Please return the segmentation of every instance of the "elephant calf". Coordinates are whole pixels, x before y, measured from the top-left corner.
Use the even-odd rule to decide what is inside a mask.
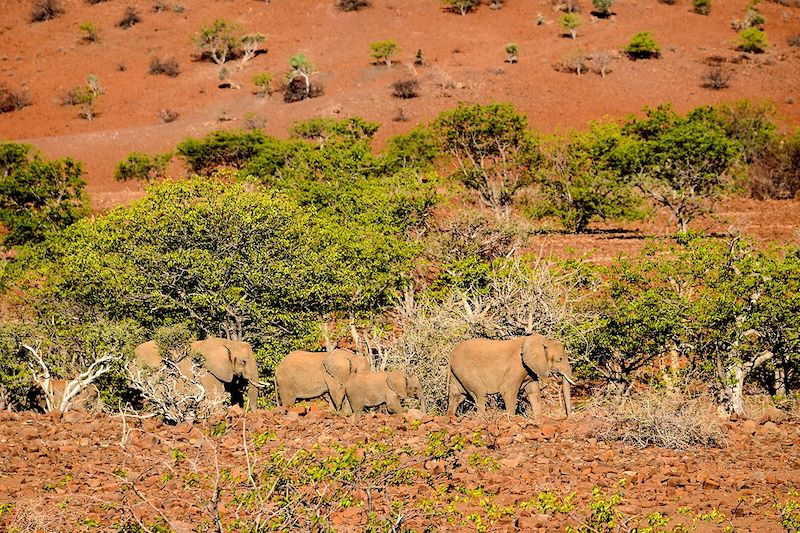
[[[348,349],[336,349],[330,352],[293,351],[284,358],[275,369],[275,378],[280,404],[285,407],[292,406],[298,399],[313,399],[324,395],[335,410],[341,409],[345,393],[344,384],[352,374],[368,371],[370,367],[367,358]]]
[[[395,371],[391,372],[365,372],[352,375],[345,385],[346,397],[354,413],[360,411],[367,407],[372,407],[386,404],[389,413],[402,413],[407,410],[401,405],[401,399],[412,397],[423,400],[422,388],[419,379],[415,376],[409,376],[405,371]]]
[[[66,409],[79,410],[97,410],[102,408],[102,403],[99,392],[94,384],[89,384],[72,397]],[[47,412],[47,403],[44,389],[42,384],[38,383],[31,387],[28,393],[28,402],[31,408],[39,410],[43,412]],[[53,394],[51,408],[54,410],[59,410],[63,401],[67,386],[71,380],[57,379],[51,379],[49,384]]]

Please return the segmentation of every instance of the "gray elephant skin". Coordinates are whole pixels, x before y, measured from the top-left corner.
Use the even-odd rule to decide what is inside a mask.
[[[329,352],[292,351],[278,365],[275,370],[275,378],[280,404],[285,407],[292,406],[297,400],[312,399],[325,396],[333,408],[339,411],[342,407],[345,393],[344,386],[352,374],[369,371],[370,367],[367,358],[348,349],[335,349]]]
[[[74,396],[70,401],[68,409],[73,410],[86,410],[93,411],[102,409],[102,403],[99,392],[95,385],[90,383]],[[43,384],[37,383],[31,387],[28,393],[28,402],[30,407],[34,409],[46,412],[47,406]],[[52,404],[52,410],[58,410],[63,400],[67,385],[70,383],[70,380],[58,379],[51,379],[49,385],[53,393]]]
[[[422,389],[419,379],[415,376],[409,376],[405,371],[393,371],[391,372],[370,372],[353,374],[347,382],[345,388],[347,399],[353,412],[361,411],[366,407],[373,407],[385,404],[389,413],[402,413],[406,411],[400,400],[408,398],[416,398],[424,402]]]
[[[450,355],[448,414],[455,415],[458,407],[468,394],[474,400],[479,414],[484,414],[487,395],[497,393],[501,395],[508,413],[515,414],[519,390],[524,385],[526,394],[535,416],[541,413],[540,381],[551,373],[562,377],[562,405],[568,417],[572,413],[570,385],[575,383],[563,343],[537,334],[525,336],[506,340],[472,339],[464,341],[455,346]]]
[[[203,367],[206,371],[200,377],[200,384],[204,387],[206,396],[214,401],[228,399],[227,384],[230,388],[239,383],[246,387],[246,394],[250,408],[254,410],[257,406],[258,390],[260,386],[257,363],[251,345],[246,342],[213,337],[190,343],[190,350],[203,356]],[[163,357],[159,352],[155,341],[148,341],[135,348],[135,363],[157,368],[163,364]],[[177,362],[177,367],[184,376],[191,377],[192,357],[187,355]]]

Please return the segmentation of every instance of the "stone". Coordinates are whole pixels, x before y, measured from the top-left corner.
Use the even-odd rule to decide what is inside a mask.
[[[540,430],[544,438],[548,440],[552,439],[556,434],[556,429],[554,425],[550,424],[546,424],[541,426]]]

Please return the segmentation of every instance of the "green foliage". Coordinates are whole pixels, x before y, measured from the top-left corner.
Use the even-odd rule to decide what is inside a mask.
[[[389,138],[387,151],[383,159],[389,168],[397,170],[405,168],[414,168],[422,170],[431,170],[435,159],[439,155],[437,142],[430,130],[422,126],[418,126],[406,134]]]
[[[43,160],[38,154],[32,153],[29,145],[3,142],[0,146],[0,220],[7,231],[2,242],[8,246],[40,241],[51,231],[66,227],[82,217],[88,212],[88,205],[84,192],[85,183],[82,178],[83,171],[81,165],[69,158],[49,161]]]
[[[646,109],[646,119],[631,118],[623,127],[623,131],[632,141],[627,147],[625,155],[621,157],[621,164],[627,173],[636,177],[636,185],[657,204],[668,209],[677,221],[681,232],[686,232],[690,221],[710,209],[711,202],[733,184],[728,174],[740,150],[738,143],[729,139],[719,123],[709,118],[709,108],[701,108],[683,117],[674,112],[668,104],[653,109]]]
[[[507,212],[516,192],[532,182],[534,170],[542,158],[539,149],[528,129],[526,116],[517,113],[510,104],[468,105],[463,104],[454,110],[442,112],[431,125],[431,129],[441,148],[453,158],[458,169],[453,175],[467,187],[477,192],[481,201],[499,212]]]
[[[370,44],[371,56],[378,61],[381,61],[385,63],[387,67],[391,67],[392,61],[392,57],[400,51],[399,46],[395,40],[384,40],[376,42]]]
[[[593,124],[590,131],[583,133],[573,133],[564,138],[553,139],[544,145],[545,163],[539,172],[540,199],[532,213],[536,216],[554,216],[560,219],[566,230],[578,233],[586,231],[589,224],[596,217],[604,220],[641,218],[640,198],[635,194],[629,177],[622,174],[619,162],[620,152],[625,150],[628,141],[622,134],[618,126],[611,124]]]
[[[351,144],[363,141],[369,143],[379,128],[379,124],[366,121],[358,117],[354,117],[342,120],[324,117],[316,117],[308,120],[294,122],[290,130],[293,137],[298,138],[317,141],[322,147],[329,142]]]
[[[220,167],[242,168],[252,159],[257,156],[264,145],[268,143],[267,137],[259,131],[239,132],[218,131],[210,133],[203,140],[188,139],[179,144],[177,148],[177,154],[185,159],[189,167],[192,171],[202,175],[208,175]]]
[[[777,109],[771,101],[755,102],[748,100],[741,100],[736,102],[729,102],[716,105],[711,113],[707,113],[707,108],[698,108],[693,114],[703,113],[707,115],[708,119],[718,124],[730,139],[737,142],[741,148],[741,159],[746,164],[751,164],[764,154],[769,146],[777,140],[777,126],[775,122],[777,115]]]
[[[651,32],[640,32],[633,36],[631,40],[624,50],[631,59],[643,59],[656,58],[660,56],[660,48]]]
[[[291,57],[288,62],[293,72],[300,72],[308,74],[315,70],[315,65],[307,57],[304,53],[300,52]]]
[[[126,159],[117,163],[114,175],[114,179],[118,181],[138,180],[147,183],[151,183],[157,179],[165,177],[166,168],[172,156],[172,153],[149,155],[138,152],[133,152],[128,155]]]
[[[273,74],[266,72],[261,72],[253,76],[252,81],[258,90],[258,94],[263,95],[268,95],[272,94],[273,90]]]
[[[512,63],[516,63],[517,59],[518,51],[518,45],[511,43],[505,46],[505,51],[507,55],[507,61]]]
[[[460,13],[463,16],[476,9],[480,4],[480,0],[440,0],[447,10]]]
[[[577,35],[577,28],[581,26],[582,22],[579,17],[577,13],[573,12],[569,12],[562,15],[560,19],[560,23],[562,27],[569,32],[571,38],[575,39]]]
[[[710,14],[711,8],[711,0],[693,0],[693,9],[695,13],[699,14],[706,15]]]
[[[242,33],[241,27],[237,24],[224,19],[216,19],[208,26],[202,28],[194,37],[194,42],[201,52],[202,57],[210,57],[216,64],[222,64],[241,53]]]
[[[602,17],[608,17],[611,13],[611,8],[615,2],[615,0],[592,0],[592,3],[598,15]]]
[[[97,42],[99,39],[98,29],[96,25],[92,22],[84,22],[79,26],[79,30],[83,33],[82,38],[83,42]]]
[[[762,53],[770,46],[767,40],[765,31],[762,29],[754,27],[750,27],[739,32],[739,41],[738,48],[745,52]]]
[[[797,533],[800,529],[800,495],[795,489],[790,489],[787,493],[786,497],[783,502],[776,502],[774,506],[779,514],[779,523],[787,533]]]
[[[33,377],[28,362],[27,354],[22,347],[22,343],[28,332],[25,326],[16,324],[4,323],[0,325],[0,403],[3,407],[22,408],[26,406],[28,390],[33,383]]]

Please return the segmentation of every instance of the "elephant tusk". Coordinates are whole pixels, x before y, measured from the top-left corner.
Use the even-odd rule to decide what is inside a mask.
[[[249,383],[257,388],[265,388],[267,385],[267,383],[260,381],[255,381],[257,382],[251,381],[249,381]]]
[[[574,380],[569,377],[565,374],[562,374],[562,376],[570,385],[574,385],[576,384]]]

